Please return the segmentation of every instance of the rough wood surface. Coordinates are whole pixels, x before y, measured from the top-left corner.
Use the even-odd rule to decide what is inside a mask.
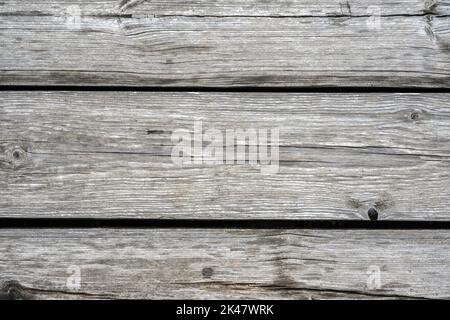
[[[449,0],[386,0],[380,1],[358,0],[280,0],[276,1],[258,0],[164,0],[151,1],[141,0],[36,0],[25,2],[21,0],[4,0],[0,5],[0,14],[22,15],[27,14],[65,15],[72,5],[79,6],[82,16],[91,16],[112,15],[119,16],[132,14],[135,18],[142,15],[151,16],[171,16],[175,15],[192,16],[211,16],[215,17],[234,16],[266,16],[270,17],[335,16],[366,15],[375,14],[375,8],[380,9],[380,14],[385,16],[394,15],[416,15],[433,13],[440,15],[450,14]]]
[[[299,93],[97,92],[20,92],[4,91],[0,103],[0,217],[188,218],[202,219],[367,219],[367,210],[372,207],[379,210],[379,220],[450,220],[450,192],[450,95],[445,93]],[[178,129],[193,130],[194,121],[202,121],[204,129],[280,129],[280,168],[277,174],[263,175],[260,165],[216,164],[199,164],[180,167],[171,161],[172,146],[171,133]]]
[[[74,298],[78,299],[95,298],[157,298],[184,299],[277,298],[281,299],[350,298],[450,298],[449,249],[450,231],[390,230],[303,230],[299,231],[267,230],[148,230],[46,230],[39,230],[0,230],[0,296],[4,298]],[[76,275],[79,270],[80,282],[75,281],[71,276]]]
[[[448,1],[419,0],[385,1],[378,4],[368,0],[348,1],[272,1],[232,1],[225,5],[225,1],[74,1],[32,1],[25,3],[21,1],[3,1],[0,6],[0,38],[2,45],[0,53],[0,85],[40,84],[153,86],[295,86],[341,86],[448,87],[450,83],[450,22]]]

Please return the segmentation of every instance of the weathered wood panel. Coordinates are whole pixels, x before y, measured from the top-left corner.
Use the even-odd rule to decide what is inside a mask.
[[[0,217],[188,218],[200,219],[367,219],[367,210],[373,206],[379,211],[381,220],[449,220],[450,194],[450,95],[443,93],[329,93],[271,93],[103,92],[4,92],[0,104]],[[202,121],[203,129],[215,128],[223,132],[227,129],[280,129],[280,160],[278,173],[267,175],[261,173],[262,165],[239,164],[193,164],[182,167],[172,162],[171,155],[174,144],[170,137],[177,128],[193,132],[194,121]]]
[[[339,86],[448,87],[450,83],[450,42],[448,1],[389,1],[379,6],[371,1],[325,2],[321,11],[322,4],[299,1],[279,2],[254,1],[250,2],[235,1],[226,6],[221,2],[186,2],[172,1],[161,3],[138,1],[105,2],[65,1],[62,9],[60,1],[33,1],[30,5],[17,1],[6,1],[0,8],[1,22],[0,85],[40,84],[154,86]],[[68,16],[67,7],[71,5],[80,5],[80,10],[72,8]]]
[[[111,229],[89,230],[45,230],[0,230],[0,296],[31,299],[42,298],[158,298],[183,299],[277,298],[281,299],[344,298],[450,298],[449,247],[450,231],[390,230],[300,230],[294,231],[272,230],[160,230],[115,230]],[[80,281],[75,278],[79,273]]]
[[[449,0],[386,0],[380,1],[358,0],[282,0],[276,1],[254,0],[218,0],[214,1],[202,0],[169,0],[163,1],[125,0],[35,0],[26,2],[19,0],[4,0],[0,5],[0,14],[21,15],[27,14],[56,15],[67,15],[74,5],[79,7],[82,16],[103,15],[115,16],[130,15],[137,16],[144,15],[161,17],[178,15],[189,16],[216,16],[220,17],[239,16],[255,16],[282,17],[293,16],[297,17],[310,16],[336,16],[369,15],[378,13],[375,9],[379,10],[379,14],[384,16],[395,15],[410,15],[431,14],[444,15],[450,13]]]

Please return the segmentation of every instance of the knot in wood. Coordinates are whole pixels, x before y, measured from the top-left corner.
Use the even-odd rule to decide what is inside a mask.
[[[371,221],[376,221],[378,218],[378,211],[374,208],[370,208],[368,211],[368,216]]]
[[[203,268],[202,273],[203,277],[206,278],[211,278],[213,274],[214,270],[212,268],[208,267],[207,268]]]
[[[15,147],[10,148],[8,152],[7,151],[9,162],[16,167],[19,166],[23,165],[27,160],[27,153],[22,147],[18,146],[13,146]]]
[[[12,280],[13,281],[8,281],[3,284],[0,288],[0,295],[2,299],[15,300],[23,300],[30,299],[30,297],[27,293],[25,289],[19,282]]]
[[[418,121],[420,118],[420,112],[415,110],[416,111],[411,112],[410,116],[411,120],[416,121]]]

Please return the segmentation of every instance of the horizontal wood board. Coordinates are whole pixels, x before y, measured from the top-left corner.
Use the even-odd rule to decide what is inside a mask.
[[[380,220],[449,220],[450,164],[450,99],[447,93],[302,93],[124,92],[23,92],[3,91],[0,103],[0,217],[45,218],[65,217],[80,218],[258,219],[367,219],[368,208],[377,208]],[[175,143],[172,139],[173,132],[182,129],[193,132],[195,123],[201,123],[204,131],[213,128],[225,133],[227,129],[280,129],[279,170],[271,174],[263,174],[264,164],[176,164],[171,156]]]
[[[448,247],[450,236],[449,231],[417,230],[235,230],[179,229],[165,230],[159,229],[125,230],[106,229],[88,230],[78,229],[4,230],[0,231],[0,296],[4,298],[41,299],[139,298],[168,299],[240,299],[244,298],[309,299],[329,299],[352,298],[356,299],[409,298],[450,298],[449,254]]]
[[[3,1],[0,6],[0,85],[150,86],[167,87],[309,87],[336,86],[389,87],[448,87],[450,83],[450,21],[448,1],[412,0],[374,2],[367,0],[345,1],[277,1],[269,2],[260,0],[206,1],[43,1]]]

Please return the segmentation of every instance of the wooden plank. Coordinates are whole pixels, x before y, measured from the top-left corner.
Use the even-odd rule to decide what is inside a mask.
[[[342,2],[326,1],[321,10],[322,3],[297,1],[268,2],[255,0],[251,2],[235,1],[224,7],[222,2],[189,2],[169,1],[164,3],[140,1],[98,1],[88,5],[86,1],[62,1],[34,1],[30,4],[7,0],[0,8],[1,21],[0,36],[3,48],[0,54],[0,85],[88,85],[233,87],[246,86],[278,86],[282,87],[337,86],[443,87],[450,86],[450,42],[448,1],[420,1],[416,0],[388,1],[379,6],[368,0]],[[78,5],[80,9],[71,9],[72,15],[67,14],[68,5]]]
[[[203,92],[25,92],[3,91],[0,105],[0,217],[166,218],[205,219],[367,219],[368,209],[373,207],[379,210],[379,220],[449,220],[450,194],[450,101],[448,93],[224,93]],[[172,135],[178,128],[193,132],[195,121],[202,121],[203,131],[214,128],[224,133],[228,129],[280,129],[280,157],[278,173],[262,174],[263,165],[218,163],[176,164],[171,157],[174,145]]]
[[[172,299],[229,299],[256,298],[261,299],[398,298],[450,298],[449,249],[450,234],[448,230],[390,230],[298,230],[294,231],[272,230],[199,230],[166,229],[116,230],[112,229],[66,230],[4,230],[0,231],[0,296],[31,299],[137,298]]]
[[[200,0],[168,0],[164,1],[126,0],[70,0],[36,0],[25,2],[18,0],[4,0],[0,5],[0,15],[12,14],[21,15],[33,13],[43,15],[65,15],[75,5],[79,7],[82,16],[121,15],[127,15],[139,16],[144,15],[161,17],[178,15],[187,16],[211,16],[224,17],[237,16],[272,17],[335,16],[367,15],[374,14],[376,8],[382,16],[394,15],[417,15],[431,13],[441,15],[450,14],[449,1],[443,0],[385,0],[381,1],[353,0],[344,1],[340,0],[293,0],[266,1],[262,0],[218,0],[214,1]]]

